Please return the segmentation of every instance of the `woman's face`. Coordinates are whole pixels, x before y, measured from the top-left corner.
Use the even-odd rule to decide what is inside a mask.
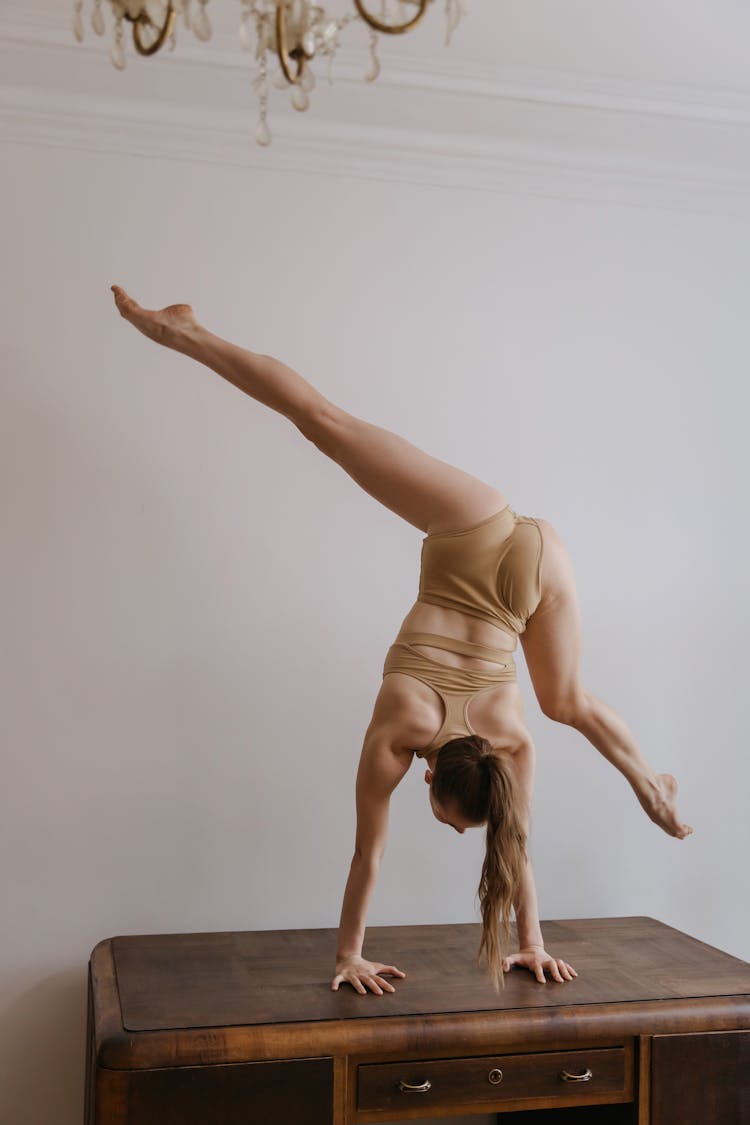
[[[434,774],[427,768],[425,775],[425,780],[429,787],[429,800],[433,814],[437,820],[450,826],[462,835],[467,828],[481,826],[468,820],[460,811],[455,801],[443,806],[434,798],[431,782]]]

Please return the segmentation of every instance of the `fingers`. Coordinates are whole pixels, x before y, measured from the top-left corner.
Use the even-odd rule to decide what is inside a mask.
[[[362,978],[367,982],[369,987],[378,995],[382,995],[384,990],[393,993],[396,991],[394,986],[377,974],[372,974],[371,976]]]
[[[562,983],[565,981],[571,981],[578,976],[576,970],[562,959],[558,959],[550,958],[550,961],[545,966],[554,980]]]
[[[366,990],[355,976],[352,980],[348,975],[340,974],[334,978],[330,989],[338,992],[340,984],[345,982],[350,984],[361,994],[366,994]]]
[[[548,966],[549,971],[552,978],[559,983],[563,983],[563,977],[557,962],[553,959],[551,959]]]
[[[405,978],[406,974],[394,966],[376,965],[376,972],[379,974],[384,974],[393,975],[401,978]]]
[[[573,980],[578,975],[575,969],[562,959],[549,957],[538,957],[517,953],[503,959],[502,966],[504,972],[509,972],[515,963],[528,969],[539,983],[546,983],[545,971],[549,972],[552,979],[560,983]]]
[[[358,976],[354,974],[349,975],[339,974],[334,979],[331,986],[332,991],[338,991],[341,983],[345,982],[351,984],[359,994],[366,995],[368,987],[375,995],[383,995],[384,990],[395,994],[395,988],[388,982],[377,974],[362,975]]]

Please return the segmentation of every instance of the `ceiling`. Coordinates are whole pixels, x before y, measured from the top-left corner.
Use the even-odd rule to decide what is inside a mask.
[[[380,36],[378,50],[382,70],[375,84],[361,81],[369,63],[367,31],[359,21],[343,31],[329,86],[325,64],[316,64],[317,84],[308,113],[292,110],[288,91],[270,90],[269,121],[274,137],[268,159],[277,158],[280,145],[336,143],[341,151],[355,143],[387,153],[393,169],[404,168],[415,151],[429,148],[431,161],[448,153],[456,169],[466,156],[485,162],[540,161],[611,173],[614,164],[662,173],[728,177],[735,194],[750,185],[750,4],[745,0],[464,0],[466,14],[446,47],[444,0],[434,0],[421,25],[403,36]],[[22,135],[24,111],[29,128],[45,135],[56,112],[69,134],[74,117],[102,143],[117,118],[143,139],[145,120],[167,133],[173,146],[175,125],[184,130],[178,145],[194,144],[210,160],[215,137],[222,133],[227,154],[254,132],[259,106],[251,84],[257,68],[252,52],[240,50],[237,35],[241,6],[238,0],[209,0],[214,37],[205,45],[179,24],[176,50],[150,59],[136,58],[130,48],[125,72],[115,71],[108,57],[113,20],[107,12],[107,39],[97,39],[88,24],[92,0],[86,0],[86,40],[78,46],[71,32],[72,0],[4,0],[0,14],[0,120],[11,121],[10,136]],[[332,15],[354,10],[352,0],[322,0]],[[375,15],[381,0],[369,0]]]

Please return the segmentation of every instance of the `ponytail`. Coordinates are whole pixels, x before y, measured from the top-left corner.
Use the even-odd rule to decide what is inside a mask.
[[[519,813],[519,796],[514,775],[506,759],[495,752],[487,741],[475,735],[452,740],[440,748],[433,773],[432,788],[434,797],[441,803],[455,800],[466,819],[486,824],[486,852],[477,893],[482,917],[482,935],[477,957],[477,964],[485,952],[489,975],[496,990],[504,986],[503,951],[509,944],[511,913],[526,863],[526,836]]]
[[[486,838],[486,853],[478,889],[478,894],[482,917],[482,936],[477,959],[486,951],[488,971],[495,988],[504,987],[504,976],[502,968],[503,951],[508,949],[510,938],[510,915],[526,862],[526,836],[519,818],[517,788],[514,777],[507,763],[499,755],[489,752],[481,760],[481,765],[489,774],[489,796]]]

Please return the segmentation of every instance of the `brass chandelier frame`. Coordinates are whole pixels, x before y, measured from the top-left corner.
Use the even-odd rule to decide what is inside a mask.
[[[155,41],[146,47],[141,38],[141,29],[146,26],[156,27],[145,12],[141,12],[137,17],[130,16],[126,11],[123,16],[133,24],[133,40],[135,48],[140,55],[149,56],[157,52],[172,33],[176,17],[176,13],[171,0],[170,0],[163,27],[158,30],[158,35]]]
[[[307,63],[312,54],[308,54],[301,45],[290,50],[288,46],[286,3],[277,4],[276,23],[277,54],[283,73],[290,84],[297,85],[302,81]],[[163,26],[157,29],[157,38],[147,46],[143,41],[142,30],[146,27],[154,28],[155,26],[145,11],[134,17],[125,12],[125,18],[133,23],[133,40],[136,51],[142,56],[150,56],[156,53],[173,32],[176,16],[173,0],[169,1]],[[364,0],[352,0],[358,13],[365,22],[376,31],[386,34],[401,34],[416,26],[425,15],[430,0],[418,0],[419,6],[415,15],[401,25],[387,25],[366,11]]]

